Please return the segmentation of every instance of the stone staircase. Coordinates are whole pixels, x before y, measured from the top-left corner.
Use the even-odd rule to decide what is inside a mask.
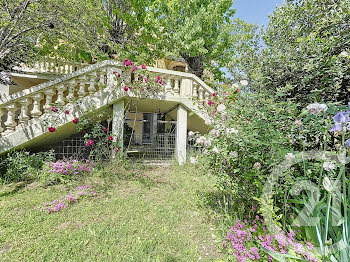
[[[153,103],[170,103],[182,106],[200,118],[205,120],[206,116],[200,109],[199,105],[207,102],[211,97],[214,91],[195,75],[187,73],[148,67],[144,69],[139,68],[133,71],[122,63],[109,60],[84,67],[75,71],[70,66],[61,66],[59,70],[60,75],[55,79],[8,96],[0,98],[0,155],[12,149],[27,148],[34,146],[39,147],[43,144],[58,140],[77,131],[71,121],[75,118],[83,116],[92,109],[99,110],[114,104],[120,100],[138,98],[143,95],[130,90],[124,91],[125,86],[147,85],[147,79],[161,78],[163,83],[157,92],[147,95],[147,99]],[[58,106],[70,111],[70,114],[58,114],[56,121],[57,132],[49,133],[47,124],[52,113],[52,105]]]

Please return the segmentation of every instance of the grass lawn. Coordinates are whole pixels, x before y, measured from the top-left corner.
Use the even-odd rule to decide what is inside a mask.
[[[203,204],[200,195],[209,193],[213,190],[214,180],[206,176],[199,175],[193,167],[160,167],[151,169],[131,169],[127,171],[114,171],[106,170],[71,183],[44,187],[37,183],[29,184],[15,192],[0,190],[0,261],[186,261],[215,261],[220,258],[215,240],[213,228],[215,214]],[[45,202],[49,202],[69,194],[77,185],[87,184],[93,186],[96,193],[95,197],[86,197],[56,213],[47,214],[39,211],[41,204]]]

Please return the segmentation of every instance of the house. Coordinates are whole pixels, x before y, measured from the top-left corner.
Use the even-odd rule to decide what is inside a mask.
[[[87,114],[93,109],[102,113],[112,120],[111,125],[111,132],[121,140],[120,147],[124,147],[127,154],[158,158],[176,157],[180,163],[185,163],[188,144],[187,135],[189,131],[196,131],[203,134],[207,132],[208,127],[205,123],[206,114],[202,107],[211,97],[214,91],[195,75],[186,72],[186,64],[180,61],[162,60],[157,65],[164,68],[150,67],[133,69],[120,62],[109,60],[90,65],[69,63],[62,61],[48,61],[29,67],[23,66],[10,75],[15,85],[0,85],[0,154],[4,154],[10,150],[24,148],[34,151],[39,151],[50,147],[55,149],[57,154],[66,157],[82,152],[84,146],[83,139],[72,122],[73,118],[82,117]],[[60,114],[55,122],[56,130],[54,134],[48,131],[48,121],[53,104],[59,106],[70,111],[70,114]],[[150,87],[158,83],[155,90]]]

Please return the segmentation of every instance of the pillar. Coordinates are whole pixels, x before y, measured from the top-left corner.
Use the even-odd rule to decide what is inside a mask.
[[[113,104],[113,111],[112,130],[112,134],[118,141],[118,146],[122,152],[123,148],[123,140],[124,120],[124,100],[121,100]]]
[[[176,149],[175,151],[176,157],[180,165],[185,163],[186,161],[186,156],[187,136],[187,110],[181,105],[178,106],[177,115],[176,138]]]

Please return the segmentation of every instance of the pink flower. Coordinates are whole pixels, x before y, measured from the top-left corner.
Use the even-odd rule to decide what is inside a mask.
[[[145,83],[148,83],[149,79],[148,81],[148,77],[145,77],[144,79]]]
[[[64,112],[66,115],[70,114],[70,111],[69,110],[65,110]]]
[[[73,121],[74,124],[77,124],[79,122],[79,118],[74,118]]]
[[[138,69],[137,66],[133,66],[132,68],[132,72],[136,71]]]
[[[108,130],[105,126],[103,129],[104,132],[107,132]]]
[[[87,130],[83,130],[83,133],[86,134],[87,132]]]
[[[94,144],[94,141],[90,139],[91,140],[88,140],[85,144],[85,146],[90,146]]]
[[[124,61],[124,65],[127,66],[132,66],[133,64],[133,62],[129,59],[125,59]]]
[[[120,148],[119,150],[119,147],[116,147],[115,150],[115,152],[119,152]]]
[[[54,106],[53,106],[51,110],[54,112],[58,112],[58,108]]]
[[[119,72],[117,76],[118,76],[119,79],[121,76]]]
[[[116,57],[113,55],[109,56],[113,59]]]
[[[113,136],[109,136],[108,139],[109,141],[113,141],[114,140]]]
[[[161,84],[162,83],[162,79],[161,76],[158,75],[155,81],[155,83],[157,83]]]
[[[56,128],[54,127],[50,127],[49,126],[48,131],[52,133],[56,131]]]
[[[146,67],[143,63],[141,66],[142,69],[146,69]]]
[[[217,96],[217,93],[215,91],[212,95],[213,97]]]
[[[128,91],[128,87],[126,86],[123,88],[126,93]]]
[[[115,71],[113,71],[113,74],[117,74],[117,72]]]
[[[214,102],[210,100],[208,102],[209,107],[210,106],[214,105]]]

